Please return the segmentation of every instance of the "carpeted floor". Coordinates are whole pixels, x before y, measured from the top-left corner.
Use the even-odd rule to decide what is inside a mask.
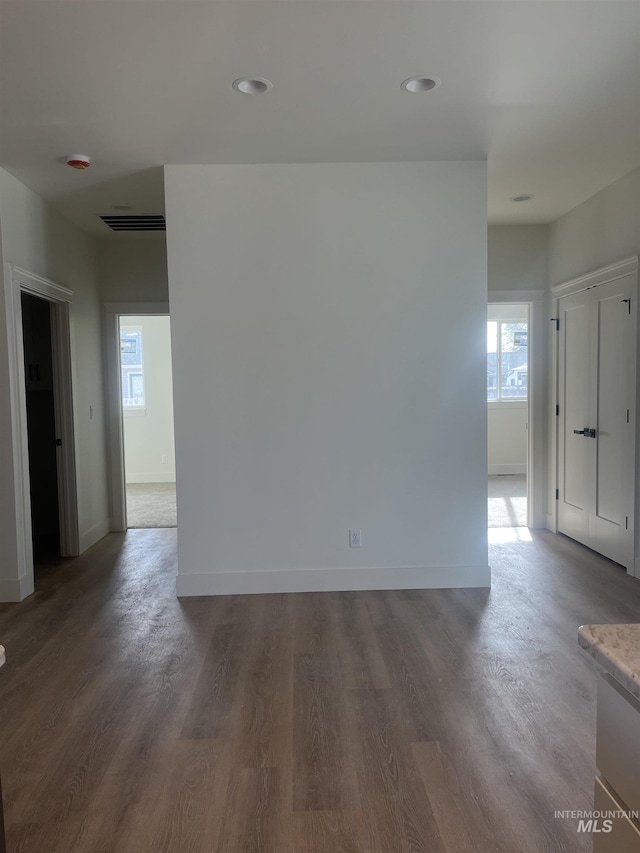
[[[126,484],[128,528],[160,528],[177,526],[175,487],[175,483]],[[526,475],[502,475],[488,477],[488,527],[526,527]]]
[[[132,528],[168,528],[177,526],[176,499],[176,483],[143,483],[143,484],[126,484],[127,516],[127,527]]]
[[[488,528],[503,527],[524,527],[527,523],[526,475],[500,475],[488,477]]]

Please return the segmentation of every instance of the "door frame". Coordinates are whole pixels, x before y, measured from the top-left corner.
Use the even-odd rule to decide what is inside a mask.
[[[120,374],[119,324],[121,316],[139,316],[149,315],[170,316],[169,302],[119,302],[117,303],[104,303],[104,325],[105,359],[107,370],[109,461],[111,488],[111,514],[113,531],[127,531],[123,414]]]
[[[21,295],[27,293],[41,298],[50,303],[52,342],[53,388],[56,437],[62,441],[57,451],[57,469],[59,512],[60,548],[61,556],[78,556],[80,552],[72,370],[70,331],[70,305],[73,299],[72,291],[48,279],[10,263],[11,323],[12,340],[9,346],[10,402],[13,435],[14,481],[18,551],[18,593],[20,601],[34,591],[34,573],[31,510],[26,390],[24,363],[24,346]]]
[[[560,403],[559,398],[559,328],[556,319],[559,315],[559,300],[563,297],[615,281],[629,275],[633,276],[633,285],[637,294],[639,256],[631,256],[551,287],[551,320],[556,321],[556,334],[551,335],[550,346],[550,418],[553,422],[549,430],[549,478],[547,526],[553,533],[558,533],[558,508],[556,496],[559,483],[559,445],[560,439],[558,418],[555,414]],[[634,558],[628,573],[640,578],[640,561],[637,556],[638,552],[637,535],[639,527],[637,518],[639,478],[635,468],[635,458],[637,454],[637,429],[633,429],[635,440],[633,468],[635,474],[635,480],[632,497],[631,517],[635,532],[634,547]],[[637,425],[640,400],[637,384],[640,374],[637,363],[638,354],[637,341],[640,313],[640,307],[637,303],[633,315],[636,321],[634,346],[636,353],[636,403],[633,415]]]
[[[540,337],[544,329],[543,319],[545,290],[530,290],[528,291],[488,291],[488,304],[511,304],[528,306],[529,321],[528,348],[528,366],[529,376],[527,402],[527,526],[531,528],[541,528],[546,526],[543,508],[544,480],[543,462],[544,414],[542,405],[544,398],[544,364],[542,359],[544,348]]]

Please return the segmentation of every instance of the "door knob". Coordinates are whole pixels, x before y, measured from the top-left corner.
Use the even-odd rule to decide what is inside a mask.
[[[574,428],[573,433],[575,434],[582,435],[586,435],[588,432],[588,428],[586,428],[582,430],[575,430]]]

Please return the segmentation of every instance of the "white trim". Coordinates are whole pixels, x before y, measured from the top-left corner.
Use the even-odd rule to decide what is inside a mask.
[[[94,525],[87,531],[82,534],[80,538],[80,553],[83,553],[99,541],[111,531],[111,519],[105,519]]]
[[[549,513],[545,513],[544,520],[545,518],[545,529],[557,534],[557,530],[555,526],[555,520],[553,515]]]
[[[517,463],[513,464],[490,464],[488,472],[490,476],[503,475],[511,475],[526,474],[526,464]]]
[[[13,283],[19,285],[20,289],[40,296],[46,297],[49,301],[60,302],[73,302],[73,292],[70,290],[48,279],[17,266],[9,262],[11,273],[11,279]]]
[[[515,290],[509,291],[496,291],[488,290],[488,302],[495,304],[505,303],[510,304],[521,304],[544,299],[545,294],[545,290],[529,290],[519,291]]]
[[[51,302],[52,347],[54,388],[54,408],[56,435],[61,439],[62,445],[57,448],[58,492],[60,511],[60,546],[61,556],[76,556],[80,555],[76,460],[75,453],[75,432],[73,415],[74,411],[71,370],[72,359],[71,352],[69,302]]]
[[[55,282],[9,263],[9,279],[7,315],[10,400],[14,465],[14,483],[17,547],[17,579],[9,581],[9,586],[0,584],[0,600],[17,600],[13,598],[3,599],[3,594],[27,596],[33,592],[34,580],[26,394],[25,385],[21,292],[26,292],[40,297],[51,303],[53,381],[56,430],[63,443],[57,454],[60,522],[60,547],[62,556],[76,556],[79,552],[78,513],[70,335],[69,308],[73,293]]]
[[[386,567],[297,570],[253,571],[178,574],[176,580],[177,597],[242,594],[404,589],[488,588],[492,582],[490,566],[478,566],[422,567],[390,568]]]
[[[146,472],[130,475],[127,478],[127,484],[164,483],[176,483],[175,470],[170,470],[163,472]]]
[[[19,602],[23,600],[34,592],[34,583],[33,572],[31,575],[23,574],[19,578],[11,579],[4,578],[0,579],[0,602]]]
[[[107,371],[107,400],[109,455],[111,491],[111,530],[124,532],[127,528],[123,418],[123,413],[120,372],[119,334],[119,316],[130,316],[169,315],[169,302],[161,302],[130,302],[104,303],[104,354]]]
[[[630,257],[553,286],[550,291],[556,298],[604,284],[638,271],[639,260],[637,255]]]

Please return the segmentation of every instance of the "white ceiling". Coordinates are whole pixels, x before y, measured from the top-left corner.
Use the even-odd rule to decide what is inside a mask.
[[[166,163],[315,162],[489,159],[489,220],[502,223],[549,222],[640,164],[640,2],[636,0],[436,0],[223,0],[0,0],[0,165],[95,234],[111,235],[96,216],[119,204],[131,204],[137,212],[157,212],[163,209],[162,165]],[[244,75],[270,78],[274,90],[262,96],[239,95],[231,89],[232,80]],[[408,95],[399,89],[403,79],[421,73],[440,76],[443,86],[424,95]],[[94,162],[87,172],[75,172],[63,164],[67,154],[89,152]],[[516,205],[509,198],[524,191],[536,194],[532,202]]]

